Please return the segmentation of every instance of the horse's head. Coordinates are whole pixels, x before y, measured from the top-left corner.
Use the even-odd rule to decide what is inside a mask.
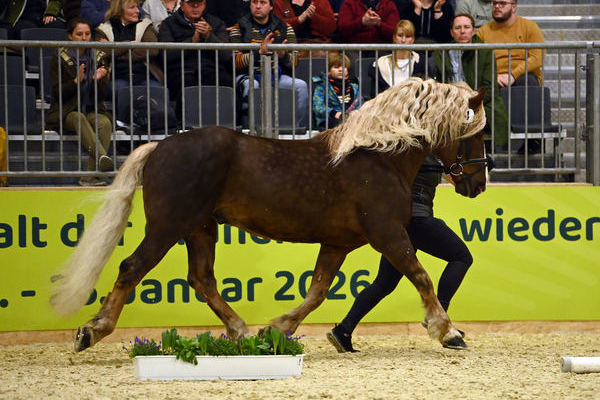
[[[493,169],[493,160],[485,154],[485,148],[482,128],[474,134],[467,135],[444,146],[439,147],[434,151],[444,165],[445,173],[450,176],[455,185],[456,192],[468,197],[475,197],[479,194],[485,191],[487,178],[486,168]],[[464,132],[473,132],[473,128],[468,126],[481,118],[476,117],[484,115],[483,102],[485,95],[485,89],[479,89],[478,94],[468,99],[468,109],[464,124]]]

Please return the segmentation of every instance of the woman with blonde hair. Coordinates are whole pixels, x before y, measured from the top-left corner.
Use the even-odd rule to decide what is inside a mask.
[[[410,77],[415,76],[423,78],[426,76],[425,71],[425,58],[420,54],[416,52],[402,49],[404,50],[396,50],[391,54],[380,57],[373,63],[372,67],[369,71],[369,75],[373,81],[371,92],[371,97],[373,97],[378,93],[392,86],[398,85]],[[407,20],[400,20],[395,26],[392,38],[392,43],[406,45],[413,44],[415,39],[415,28],[411,21]]]
[[[158,42],[157,35],[149,18],[140,19],[140,11],[137,0],[111,0],[110,6],[105,17],[105,22],[98,26],[96,33],[98,41],[125,42]],[[158,66],[153,64],[152,60],[158,55],[158,49],[131,49],[131,81],[133,85],[162,86],[162,72]],[[121,88],[130,86],[130,74],[129,49],[114,49],[115,63],[114,67],[115,77],[113,84],[115,94]],[[150,62],[150,80],[147,79],[146,52],[148,51]]]

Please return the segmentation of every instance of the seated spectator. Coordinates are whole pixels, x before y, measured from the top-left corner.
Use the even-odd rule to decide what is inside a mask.
[[[65,29],[64,17],[62,13],[62,0],[8,0],[2,3],[3,7],[0,10],[0,27],[7,29],[8,38],[12,40],[17,40],[21,39],[21,32],[23,29],[36,28],[50,28]]]
[[[336,23],[334,15],[328,0],[274,0],[274,4],[273,13],[280,18],[286,23],[292,26],[298,43],[330,43],[332,40],[332,35],[336,29]],[[312,52],[312,57],[324,57],[326,52]],[[308,52],[301,52],[300,57],[308,56]]]
[[[433,54],[435,69],[434,75],[438,81],[449,82],[465,81],[472,89],[487,88],[484,100],[484,105],[487,121],[485,128],[486,133],[491,134],[492,112],[493,112],[495,152],[506,151],[508,135],[507,112],[496,79],[493,52],[489,48],[480,50],[453,50],[437,51]],[[470,43],[484,43],[475,33],[474,21],[471,16],[464,14],[458,14],[453,21],[451,32],[454,42],[463,44]],[[494,90],[494,108],[492,111],[492,86]]]
[[[337,53],[330,53],[328,60],[328,74],[322,73],[318,76],[311,78],[314,84],[313,105],[313,110],[318,129],[329,129],[333,128],[343,121],[348,114],[359,108],[362,102],[359,90],[358,80],[354,77],[349,77],[348,72],[350,65],[350,60],[348,56]]]
[[[450,31],[452,20],[454,16],[454,7],[446,0],[395,0],[401,18],[410,20],[415,27],[415,43],[445,43],[451,41]]]
[[[214,50],[183,50],[183,73],[182,75],[181,50],[167,50],[166,54],[167,60],[167,83],[172,100],[177,102],[178,117],[181,113],[182,81],[185,86],[210,85],[217,85],[216,76],[217,70],[219,77],[218,85],[232,86],[232,72],[231,51],[219,51],[218,61]],[[160,42],[199,43],[227,43],[229,38],[224,21],[206,12],[206,0],[187,0],[181,2],[179,9],[161,23],[158,37]],[[200,63],[198,57],[199,52],[201,56]]]
[[[249,13],[249,0],[207,0],[207,13],[208,13],[217,17],[224,21],[228,31],[236,24],[241,17]]]
[[[258,67],[261,55],[271,54],[267,48],[267,44],[296,43],[296,39],[292,27],[272,13],[273,5],[269,0],[250,0],[250,13],[242,17],[230,32],[231,43],[261,43],[260,49],[254,54],[255,70],[254,88],[259,87]],[[297,64],[297,60],[293,53],[282,50],[278,52],[278,64],[281,69],[279,77],[279,87],[286,89],[295,89],[297,112],[297,125],[308,127],[309,115],[310,108],[309,104],[307,83],[303,80],[291,77],[291,69]],[[235,64],[239,74],[235,83],[241,86],[242,95],[244,102],[244,107],[247,107],[247,98],[249,90],[249,78],[248,73],[250,54],[238,52],[235,56]]]
[[[166,18],[174,13],[180,6],[180,0],[145,0],[142,6],[145,16],[151,19],[155,30],[158,32],[161,22]]]
[[[104,102],[109,82],[109,58],[105,52],[88,48],[58,48],[56,56],[52,57],[50,68],[52,99],[51,106],[46,118],[48,128],[59,130],[62,122],[65,133],[75,132],[80,135],[82,145],[89,154],[87,165],[87,171],[96,171],[96,162],[100,171],[109,171],[114,169],[114,162],[107,154],[110,143],[112,128],[111,116],[104,107]],[[91,41],[91,25],[78,17],[69,21],[67,28],[67,36],[69,41]],[[91,176],[81,178],[80,185],[87,186],[99,186],[106,185],[106,181]],[[94,127],[98,128],[97,137]],[[60,69],[58,64],[60,59]]]
[[[425,57],[418,53],[408,50],[396,50],[391,54],[378,58],[369,71],[369,75],[373,81],[372,88],[371,97],[375,97],[379,93],[391,87],[399,84],[413,76],[424,78],[431,74],[426,74],[425,61]],[[406,45],[413,44],[415,40],[415,29],[413,24],[408,20],[400,20],[395,27],[392,39],[392,43]]]
[[[478,31],[478,36],[486,43],[524,43],[545,42],[544,37],[539,27],[535,22],[516,15],[517,1],[493,0],[493,21],[481,27]],[[522,85],[539,86],[541,81],[541,68],[543,60],[543,54],[542,49],[511,49],[510,54],[511,63],[509,75],[509,49],[498,49],[494,51],[497,60],[498,68],[497,82],[500,87],[507,87],[513,85]]]
[[[475,22],[475,27],[477,29],[493,20],[492,15],[492,0],[458,0],[457,5],[455,9],[455,15],[462,14],[470,15]]]
[[[86,20],[91,24],[93,30],[95,31],[98,26],[105,21],[105,15],[109,8],[110,4],[110,0],[82,0],[81,5],[81,17]]]
[[[340,38],[343,43],[390,43],[394,28],[399,19],[399,15],[394,3],[390,0],[345,0],[340,10],[338,18],[338,29]]]
[[[105,17],[106,21],[97,27],[96,36],[99,41],[124,42],[157,42],[158,40],[150,19],[146,18],[140,20],[139,15],[140,13],[137,0],[112,0]],[[150,65],[150,80],[147,80],[147,72],[146,68],[147,52],[151,61],[158,55],[158,49],[131,49],[131,72],[130,68],[130,49],[114,49],[114,57],[115,57],[113,90],[116,96],[119,89],[130,85],[130,78],[133,85],[139,85],[162,86],[161,82],[163,78],[161,69],[155,64]],[[113,95],[109,93],[109,100]]]

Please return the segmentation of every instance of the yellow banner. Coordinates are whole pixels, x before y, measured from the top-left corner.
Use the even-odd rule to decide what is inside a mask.
[[[443,219],[465,242],[471,251],[474,262],[450,306],[449,315],[456,320],[600,320],[600,188],[587,186],[529,187],[493,186],[474,200],[456,195],[451,187],[439,187],[435,204],[436,216]],[[145,221],[141,196],[136,194],[134,210],[122,240],[103,272],[87,304],[73,318],[59,319],[48,305],[52,276],[57,273],[100,203],[95,194],[88,191],[42,190],[36,191],[0,191],[0,330],[72,329],[84,323],[99,310],[103,298],[111,289],[117,275],[119,262],[133,252],[143,236]],[[264,324],[301,303],[309,285],[319,246],[314,244],[279,243],[251,235],[231,226],[219,226],[215,271],[220,293],[249,324]],[[220,321],[187,284],[187,255],[184,243],[174,246],[160,264],[147,275],[131,295],[119,321],[118,327],[218,325]],[[349,309],[357,293],[373,280],[377,272],[379,255],[367,245],[349,254],[333,284],[327,300],[306,319],[308,323],[338,323]],[[423,317],[419,295],[407,279],[403,279],[397,289],[364,318],[366,322],[420,321]],[[418,256],[436,284],[444,267],[444,262],[420,252]]]

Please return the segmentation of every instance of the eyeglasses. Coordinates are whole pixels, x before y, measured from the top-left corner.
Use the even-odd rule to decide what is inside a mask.
[[[500,7],[502,8],[510,4],[514,4],[514,2],[502,1],[492,1],[492,6],[495,7]]]

